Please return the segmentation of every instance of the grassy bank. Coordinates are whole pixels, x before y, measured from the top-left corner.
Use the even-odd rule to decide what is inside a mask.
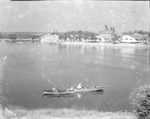
[[[95,110],[85,110],[67,109],[45,109],[29,110],[20,108],[16,108],[11,110],[11,109],[3,111],[1,108],[0,113],[0,119],[9,119],[7,118],[14,119],[137,119],[132,113],[126,112],[128,113],[122,112],[118,112],[114,113],[110,112],[99,112]],[[9,114],[12,113],[14,114]]]

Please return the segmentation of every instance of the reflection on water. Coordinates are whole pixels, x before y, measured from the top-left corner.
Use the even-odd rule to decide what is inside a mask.
[[[104,93],[104,90],[102,89],[99,90],[90,92],[86,91],[88,92],[72,92],[72,91],[67,93],[61,94],[56,94],[58,93],[54,94],[52,90],[44,90],[49,93],[47,94],[48,93],[45,94],[44,92],[43,97],[46,98],[64,98],[77,97],[79,99],[81,99],[82,95],[83,96],[89,95],[87,96],[91,95],[94,96],[99,95]],[[66,92],[66,90],[60,90],[57,92]]]
[[[131,107],[129,98],[132,91],[140,85],[149,82],[149,49],[145,47],[141,48],[133,47],[118,47],[96,46],[67,45],[40,45],[28,43],[20,45],[11,44],[7,43],[8,44],[0,44],[0,59],[1,63],[0,68],[0,96],[4,95],[7,99],[6,103],[11,105],[20,106],[31,109],[48,107],[55,108],[75,108],[96,109],[104,111],[106,110],[108,111],[131,110]],[[50,98],[43,98],[43,90],[47,90],[55,87],[58,89],[67,89],[72,86],[76,87],[79,82],[88,87],[98,85],[102,85],[106,87],[104,90],[104,94],[94,95],[79,95],[67,98],[60,98],[56,99]],[[1,64],[5,59],[5,63]]]
[[[4,73],[3,67],[6,65],[7,61],[7,56],[4,56],[6,55],[2,52],[5,50],[5,47],[0,45],[0,107],[1,105],[3,109],[5,105],[5,103],[7,100],[4,93],[6,91],[4,91],[6,86],[7,86],[7,82],[6,84],[3,82],[3,71]]]

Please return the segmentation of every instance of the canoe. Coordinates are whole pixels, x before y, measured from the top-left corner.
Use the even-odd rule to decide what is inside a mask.
[[[55,98],[64,97],[73,97],[74,96],[74,92],[69,92],[71,91],[67,92],[54,92],[48,91],[44,91],[43,97],[48,97],[53,98],[57,97]]]
[[[103,91],[103,87],[99,86],[94,86],[96,87],[85,87],[81,89],[74,89],[73,91],[61,90],[56,91],[58,92],[54,92],[51,90],[46,90],[42,91],[44,92],[44,95],[48,95],[59,96],[63,96],[72,95],[78,93],[82,93],[95,92],[99,92]]]
[[[99,86],[94,86],[96,87],[89,87],[91,88],[86,87],[81,89],[74,89],[75,94],[76,93],[80,93],[93,92],[99,92],[103,91],[103,87]]]
[[[74,94],[74,92],[72,91],[66,91],[58,90],[58,92],[54,92],[51,90],[44,90],[43,93],[44,91],[44,95],[60,95],[61,96]]]

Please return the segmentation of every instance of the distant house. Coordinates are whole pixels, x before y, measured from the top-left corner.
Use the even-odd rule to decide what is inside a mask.
[[[137,40],[135,38],[128,35],[125,35],[119,38],[120,42],[127,43],[137,43]]]
[[[100,42],[111,42],[113,37],[115,36],[112,36],[116,33],[115,32],[114,30],[101,30],[98,35],[97,37]]]
[[[120,42],[129,43],[144,43],[148,40],[145,38],[146,37],[140,34],[134,34],[132,35],[125,35],[119,38]]]
[[[143,38],[145,42],[146,43],[150,43],[150,37],[148,35],[144,35]]]
[[[144,35],[138,34],[137,33],[132,35],[131,36],[136,39],[138,43],[144,43],[148,40],[147,39]]]
[[[57,35],[47,34],[45,35],[41,37],[40,36],[41,42],[42,43],[57,43],[59,40],[59,36]]]

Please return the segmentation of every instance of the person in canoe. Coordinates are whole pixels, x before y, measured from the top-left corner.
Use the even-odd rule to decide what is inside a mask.
[[[77,87],[77,89],[83,89],[82,84],[80,82]]]
[[[58,92],[54,86],[52,89],[53,92]]]
[[[75,89],[72,87],[68,89],[66,90],[68,91],[73,91]]]

